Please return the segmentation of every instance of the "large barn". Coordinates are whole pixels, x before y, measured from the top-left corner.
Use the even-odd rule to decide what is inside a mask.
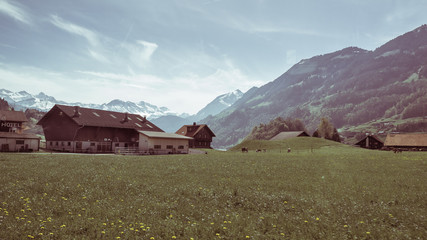
[[[2,152],[21,152],[38,151],[40,144],[40,138],[34,134],[24,134],[23,131],[24,127],[24,123],[28,121],[23,111],[10,111],[0,110],[0,150]]]
[[[122,113],[74,106],[56,105],[37,123],[42,126],[46,140],[46,148],[50,150],[73,152],[104,153],[115,152],[116,148],[137,148],[140,152],[156,154],[167,153],[188,153],[188,143],[189,139],[175,134],[166,135],[163,131],[145,118],[135,114]],[[173,149],[180,149],[180,151],[173,151]],[[169,151],[170,145],[173,148]]]
[[[189,143],[190,144],[190,148],[211,148],[211,146],[212,138],[216,136],[215,135],[209,127],[205,124],[196,124],[194,121],[193,125],[185,125],[180,128],[176,133],[177,134],[193,138]]]
[[[408,150],[423,151],[427,151],[427,133],[407,133],[403,134],[388,134],[384,143],[384,147],[387,149],[395,149]]]

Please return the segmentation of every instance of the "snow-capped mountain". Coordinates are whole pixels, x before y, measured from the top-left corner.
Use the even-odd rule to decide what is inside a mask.
[[[202,109],[194,116],[192,117],[197,121],[203,119],[209,116],[210,115],[215,115],[219,113],[232,105],[243,96],[243,94],[239,89],[235,90],[235,91],[221,95],[216,98]]]
[[[108,103],[100,104],[87,104],[78,102],[72,103],[68,103],[64,101],[57,100],[53,97],[47,95],[42,92],[36,95],[33,95],[25,91],[14,92],[4,89],[0,89],[0,97],[7,101],[11,106],[17,110],[34,109],[47,112],[56,104],[68,105],[72,106],[77,105],[82,107],[119,112],[127,112],[140,115],[145,116],[149,119],[157,118],[161,116],[170,115],[179,115],[176,113],[171,111],[165,107],[159,107],[142,101],[137,103],[115,99]]]
[[[179,129],[182,125],[189,124],[200,121],[209,116],[212,116],[217,114],[228,108],[243,96],[243,93],[239,90],[235,90],[235,91],[221,95],[216,98],[197,113],[197,114],[189,116],[174,116],[170,115],[166,116],[162,116],[158,118],[152,120],[152,122],[162,129],[167,132],[174,132]]]

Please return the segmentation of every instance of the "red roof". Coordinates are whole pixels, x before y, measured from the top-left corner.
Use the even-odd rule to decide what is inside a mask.
[[[24,112],[20,111],[12,111],[0,110],[0,120],[3,121],[23,122],[27,122],[28,121],[26,117]]]
[[[102,127],[121,128],[125,128],[146,131],[150,131],[165,132],[159,128],[144,117],[136,114],[123,113],[101,110],[96,109],[84,108],[76,106],[70,106],[60,105],[56,104],[38,123],[38,125],[43,125],[44,120],[49,117],[55,108],[67,115],[71,119],[80,126],[93,126]]]
[[[206,128],[210,133],[212,137],[215,137],[215,135],[206,124],[202,124],[198,125],[192,124],[194,125],[185,125],[181,127],[177,132],[176,130],[176,134],[178,134],[190,137],[194,137],[198,133],[204,128]]]

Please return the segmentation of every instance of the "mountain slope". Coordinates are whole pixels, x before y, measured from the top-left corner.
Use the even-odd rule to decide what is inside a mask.
[[[216,98],[197,113],[193,118],[196,121],[198,121],[209,116],[210,115],[215,115],[234,104],[235,102],[243,96],[243,93],[239,90],[235,90],[235,91],[221,95]]]
[[[373,51],[369,51],[354,47],[345,48],[339,51],[303,60],[296,64],[275,80],[259,88],[252,89],[245,94],[229,108],[215,116],[204,119],[217,136],[213,143],[214,147],[225,147],[235,144],[246,136],[254,126],[260,123],[265,123],[278,116],[302,119],[309,130],[313,132],[321,117],[328,117],[337,128],[345,126],[356,125],[383,118],[396,119],[426,116],[427,88],[427,25],[423,26],[394,39]]]
[[[152,120],[152,122],[167,132],[174,132],[179,129],[182,125],[191,124],[194,122],[197,122],[206,117],[211,115],[215,115],[234,104],[234,103],[244,95],[240,90],[236,90],[229,93],[223,94],[217,97],[203,108],[197,114],[185,117],[180,117],[172,115],[162,116],[158,118]]]

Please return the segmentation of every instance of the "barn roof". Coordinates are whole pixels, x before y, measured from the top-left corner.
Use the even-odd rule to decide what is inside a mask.
[[[410,134],[388,134],[384,144],[384,146],[390,146],[388,147],[397,146],[402,146],[413,147],[411,146],[427,147],[427,133],[414,133]]]
[[[173,133],[158,132],[148,131],[137,131],[140,133],[146,136],[151,138],[155,138],[178,139],[189,140],[193,139],[193,138],[177,134]]]
[[[383,141],[378,137],[374,135],[369,135],[367,136],[355,144],[356,145],[360,145],[364,143],[366,138],[372,138],[377,141],[381,143],[383,143]]]
[[[305,131],[283,131],[285,132],[281,132],[275,136],[270,139],[271,140],[283,140],[296,137],[309,136]]]
[[[20,111],[14,111],[0,110],[0,120],[3,121],[23,122],[27,122],[28,121],[26,117],[24,112]]]
[[[100,127],[123,128],[132,129],[146,131],[152,131],[163,132],[163,131],[144,117],[136,114],[123,113],[103,110],[93,109],[74,106],[58,105],[57,103],[38,123],[38,125],[42,125],[44,120],[50,116],[52,111],[56,108],[63,112],[65,114],[77,124],[80,126],[95,126]]]
[[[0,132],[0,138],[4,138],[21,139],[40,139],[40,137],[34,134],[20,134],[12,132]]]
[[[190,137],[193,137],[197,135],[202,129],[206,128],[210,133],[212,137],[215,137],[215,135],[209,127],[205,124],[202,124],[198,125],[195,124],[191,125],[185,125],[183,126],[178,130],[174,133]]]

